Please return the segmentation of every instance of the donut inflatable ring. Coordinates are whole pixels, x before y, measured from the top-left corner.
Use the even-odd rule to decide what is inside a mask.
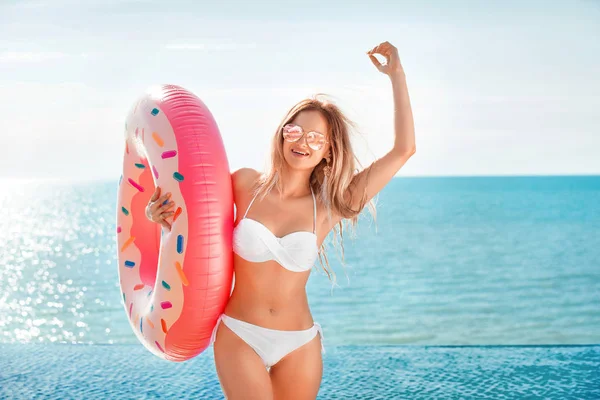
[[[208,347],[212,331],[229,298],[233,276],[232,234],[233,226],[233,198],[231,176],[223,142],[214,118],[203,102],[191,92],[175,85],[164,85],[151,88],[134,104],[126,119],[125,130],[125,146],[122,175],[119,181],[117,204],[117,251],[119,279],[123,302],[131,327],[142,344],[155,355],[170,361],[184,361],[198,355]],[[175,214],[166,219],[172,226],[170,231],[146,219],[145,209],[157,185],[161,187],[161,195],[170,192]]]

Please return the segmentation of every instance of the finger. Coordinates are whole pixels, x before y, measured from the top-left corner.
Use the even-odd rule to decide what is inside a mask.
[[[161,191],[160,187],[157,186],[150,200],[152,201],[156,201],[160,195],[160,191]]]
[[[367,52],[369,54],[377,53],[382,54],[391,49],[389,42],[384,42],[374,47],[374,48]]]
[[[158,201],[151,203],[150,210],[153,215],[156,214],[157,211],[161,205],[162,204]]]
[[[372,55],[369,55],[369,59],[370,58],[372,62],[378,70],[381,70],[382,66],[382,65],[376,57]]]
[[[173,206],[166,205],[166,206],[161,207],[156,210],[152,212],[152,217],[155,222],[158,222],[160,219],[162,214],[165,212],[169,211],[169,208]]]
[[[168,212],[164,212],[160,215],[164,218],[167,218],[174,214],[174,212],[172,211],[166,211]]]
[[[161,214],[174,206],[174,202],[170,202],[170,203],[163,205],[157,210],[157,214]]]
[[[379,48],[380,45],[377,45],[367,52],[369,54],[373,54],[377,52],[378,52]]]
[[[387,40],[385,43],[389,48],[395,50],[393,49],[397,50],[397,48],[389,42]]]
[[[389,55],[392,51],[391,45],[387,44],[384,43],[379,46],[379,50],[378,52],[383,55]]]
[[[156,203],[157,207],[162,205],[166,204],[170,197],[171,197],[171,193],[166,193],[166,194],[160,197],[160,199],[156,200]]]
[[[375,52],[380,48],[378,47],[382,45],[380,44],[378,44],[378,45],[374,47],[370,50],[369,49],[369,53],[371,53]]]

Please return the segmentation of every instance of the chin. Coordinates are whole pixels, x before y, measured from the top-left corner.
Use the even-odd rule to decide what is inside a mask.
[[[291,157],[286,155],[284,158],[287,166],[291,168],[291,169],[302,170],[309,170],[313,169],[316,165],[313,165],[312,161],[310,158],[304,159],[295,159],[292,155]]]

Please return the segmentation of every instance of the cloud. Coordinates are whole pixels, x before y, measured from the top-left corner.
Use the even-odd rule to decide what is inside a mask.
[[[17,52],[9,51],[0,53],[0,62],[6,63],[9,62],[40,62],[59,59],[66,57],[66,54],[61,52]]]
[[[41,52],[19,51],[6,51],[4,52],[0,52],[0,63],[37,63],[58,60],[68,58],[85,58],[90,57],[88,53],[73,54],[61,52]]]
[[[256,43],[206,43],[173,43],[165,46],[165,49],[170,50],[194,50],[217,51],[226,51],[243,50],[256,49],[257,46]]]

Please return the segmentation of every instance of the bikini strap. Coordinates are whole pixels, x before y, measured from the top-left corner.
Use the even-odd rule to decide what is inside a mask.
[[[209,345],[215,344],[214,343],[216,339],[216,336],[219,325],[223,318],[224,314],[225,313],[221,314],[220,315],[217,320],[213,329],[209,343]]]
[[[320,336],[321,345],[321,349],[322,353],[325,353],[324,341],[324,337],[322,328],[320,324],[316,322],[314,322],[314,323],[315,328],[316,326],[317,332]]]
[[[313,199],[313,233],[315,233],[316,235],[317,213],[316,200],[312,186],[311,187],[311,192]],[[256,198],[258,194],[258,192],[252,199],[247,208],[243,218],[246,218],[247,214],[249,210]]]
[[[313,198],[314,208],[313,228],[313,233],[316,234],[316,210],[317,212],[316,205],[316,201],[314,193],[312,186],[311,187],[311,193]]]
[[[246,218],[246,216],[249,210],[252,205],[258,194],[258,192],[252,199],[247,208],[243,218]]]

